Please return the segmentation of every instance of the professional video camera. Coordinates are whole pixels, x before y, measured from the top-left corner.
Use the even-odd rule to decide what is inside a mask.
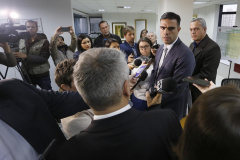
[[[25,25],[15,25],[13,20],[12,18],[8,18],[8,23],[1,24],[0,27],[0,43],[3,43],[8,42],[11,49],[12,48],[16,48],[18,47],[18,43],[20,39],[29,39],[30,37],[30,33],[28,32],[19,32],[16,30],[22,30],[20,31],[26,30],[26,29]]]

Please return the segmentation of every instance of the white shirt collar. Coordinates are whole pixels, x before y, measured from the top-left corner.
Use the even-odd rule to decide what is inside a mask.
[[[169,45],[165,45],[164,43],[164,49],[167,48],[168,48],[168,53],[170,50],[176,42],[178,40],[178,36],[175,41],[171,44]]]
[[[120,114],[130,109],[131,107],[129,104],[128,105],[118,110],[108,114],[102,115],[94,115],[93,119],[96,120],[104,119],[107,118],[112,117],[116,115]]]

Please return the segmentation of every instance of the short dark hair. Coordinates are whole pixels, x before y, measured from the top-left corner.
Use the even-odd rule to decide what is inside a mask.
[[[161,16],[160,21],[163,19],[166,19],[175,20],[173,19],[177,20],[178,28],[180,25],[180,23],[181,19],[179,15],[173,12],[166,12]]]
[[[57,37],[60,37],[64,42],[64,37],[60,36]]]
[[[212,159],[221,160],[234,160],[238,157],[240,157],[239,147],[240,145],[240,91],[236,86],[231,84],[213,89],[199,96],[199,97],[194,103],[187,118],[183,132],[183,134],[181,135],[179,143],[176,149],[177,154],[181,160],[214,160]]]
[[[147,42],[150,46],[151,49],[152,47],[152,43],[150,39],[146,37],[143,37],[139,39],[137,46],[137,50],[140,54],[141,53],[139,47],[140,42]],[[150,54],[150,55],[153,59],[154,55],[151,53]]]
[[[105,43],[105,47],[109,48],[111,44],[115,42],[119,43],[117,39],[113,38],[109,38]]]
[[[25,22],[25,27],[27,23],[34,23],[35,24],[37,29],[38,29],[38,23],[37,22],[32,20],[29,20]]]
[[[125,26],[123,29],[123,34],[126,35],[127,33],[128,32],[132,32],[136,30],[131,26]]]
[[[93,46],[91,37],[86,34],[81,34],[78,36],[77,43],[77,47],[78,51],[82,52],[85,51],[82,47],[81,44],[83,39],[88,38],[89,39],[91,44],[91,49]]]
[[[103,23],[107,23],[108,26],[108,22],[103,20],[99,22],[99,27],[100,29],[100,25]]]
[[[69,85],[67,86],[71,87],[71,84],[73,80],[73,67],[76,63],[76,60],[72,59],[66,59],[62,61],[63,62],[58,63],[55,69],[55,81],[58,86],[61,87],[62,84]]]

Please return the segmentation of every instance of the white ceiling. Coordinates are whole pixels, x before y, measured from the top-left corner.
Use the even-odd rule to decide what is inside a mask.
[[[100,15],[103,13],[97,10],[101,9],[104,9],[106,14],[107,13],[134,13],[157,13],[158,7],[158,0],[71,0],[73,9],[84,13],[88,15]],[[195,0],[195,2],[202,2],[204,1],[208,3],[202,4],[197,4],[199,5],[194,4],[194,8],[199,8],[215,4],[237,4],[237,0]],[[116,7],[118,6],[127,6],[131,7],[130,9],[118,8]]]

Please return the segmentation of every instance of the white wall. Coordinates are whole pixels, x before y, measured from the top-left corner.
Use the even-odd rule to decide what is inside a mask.
[[[207,26],[207,33],[211,39],[212,38],[215,42],[216,41],[217,33],[218,22],[219,16],[219,5],[212,5],[210,6],[197,9],[194,10],[195,15],[197,12],[197,17],[200,18],[201,18],[205,19]]]
[[[43,30],[46,35],[47,35],[49,41],[58,25],[59,26],[73,26],[73,16],[71,2],[70,0],[15,0],[8,0],[6,1],[1,1],[0,11],[3,9],[7,9],[16,11],[20,16],[19,18],[26,19],[37,18],[41,18],[42,20]],[[51,66],[50,71],[50,75],[52,83],[52,86],[54,90],[58,90],[58,88],[54,80],[54,72],[55,66],[50,56],[49,61]],[[10,68],[8,73],[7,78],[17,78],[21,79],[21,78],[17,70],[13,68]],[[70,45],[70,35],[66,33],[62,34],[65,38],[65,42]],[[0,70],[2,73],[5,72],[5,66],[1,65],[0,66]],[[2,19],[7,17],[1,16],[0,17]]]
[[[110,26],[110,31],[112,34],[112,22],[126,22],[128,26],[131,26],[135,28],[135,19],[147,19],[147,30],[150,31],[156,32],[156,14],[154,13],[130,13],[132,14],[126,13],[103,13],[102,15],[102,19],[108,22]]]

